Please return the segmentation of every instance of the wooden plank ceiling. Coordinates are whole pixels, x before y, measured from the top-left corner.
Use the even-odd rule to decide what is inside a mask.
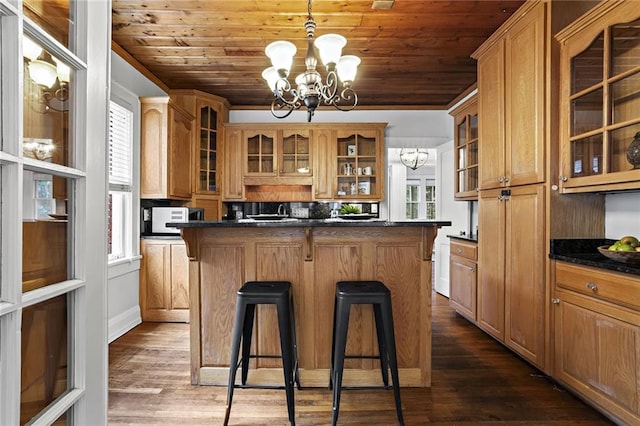
[[[264,53],[265,46],[276,40],[292,41],[298,48],[291,74],[296,75],[304,70],[304,56],[306,52],[306,34],[303,26],[307,16],[307,0],[113,0],[113,40],[171,89],[197,89],[226,98],[234,108],[267,108],[273,97],[261,77],[261,72],[271,64]],[[342,54],[355,54],[362,60],[354,86],[361,108],[444,108],[476,81],[476,62],[469,56],[485,40],[522,4],[522,0],[498,1],[465,1],[395,0],[391,9],[372,9],[373,0],[314,0],[312,7],[313,17],[317,24],[316,37],[328,33],[339,33],[348,39]]]

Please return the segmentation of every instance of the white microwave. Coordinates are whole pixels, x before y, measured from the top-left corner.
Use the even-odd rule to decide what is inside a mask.
[[[180,234],[180,229],[173,227],[167,227],[166,224],[176,222],[189,222],[189,208],[185,207],[152,207],[151,210],[152,234]]]

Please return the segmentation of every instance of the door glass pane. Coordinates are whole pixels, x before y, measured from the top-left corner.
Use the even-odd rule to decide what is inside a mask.
[[[612,59],[611,75],[614,76],[628,70],[640,66],[638,59],[640,56],[640,19],[630,23],[613,26],[611,31],[612,43],[611,49]]]
[[[69,0],[24,0],[23,5],[23,11],[25,15],[37,24],[68,49],[69,45],[69,35],[73,29],[73,22],[70,17]]]
[[[69,382],[67,364],[68,340],[67,317],[67,295],[62,295],[41,303],[24,308],[22,314],[21,345],[21,384],[20,407],[20,423],[22,426],[68,389]]]
[[[604,45],[604,33],[600,33],[594,41],[585,51],[574,57],[571,61],[571,93],[574,94],[603,81]]]
[[[23,182],[23,210],[22,287],[23,292],[29,291],[68,279],[67,261],[68,243],[68,217],[66,213],[67,199],[67,179],[25,170]]]
[[[63,165],[69,165],[69,107],[71,81],[73,74],[68,65],[53,56],[39,45],[26,36],[23,38],[24,48],[24,79],[23,100],[24,104],[23,115],[24,120],[23,127],[23,156]]]

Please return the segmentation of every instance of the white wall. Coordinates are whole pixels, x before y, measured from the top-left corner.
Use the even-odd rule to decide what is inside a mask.
[[[108,342],[111,342],[137,325],[141,322],[141,317],[139,303],[139,271],[140,267],[139,246],[139,188],[140,163],[139,159],[140,143],[140,109],[138,97],[143,96],[161,96],[167,94],[116,54],[111,52],[111,97],[134,112],[134,126],[133,179],[134,183],[133,202],[134,219],[132,229],[133,235],[131,235],[133,257],[109,264],[108,273],[108,298],[107,302],[108,316]]]
[[[606,209],[605,232],[605,238],[618,239],[626,235],[633,235],[640,238],[640,191],[633,193],[628,193],[610,194],[605,197]]]

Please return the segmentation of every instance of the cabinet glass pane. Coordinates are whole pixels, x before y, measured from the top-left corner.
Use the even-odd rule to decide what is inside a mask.
[[[217,136],[216,132],[212,131],[210,131],[209,134],[209,149],[215,151],[217,150]]]
[[[466,170],[462,170],[458,172],[458,188],[457,192],[465,192],[466,190],[465,179],[466,181]]]
[[[258,156],[249,156],[247,159],[247,168],[248,172],[252,173],[256,173],[260,172],[260,157]]]
[[[603,140],[602,135],[596,135],[594,136],[578,140],[571,142],[572,177],[578,177],[602,174],[602,154]]]
[[[467,170],[469,179],[468,186],[466,190],[469,191],[474,191],[477,187],[478,189],[478,169],[477,167],[473,167]]]
[[[589,131],[598,129],[603,127],[603,90],[599,89],[574,99],[572,102],[571,115],[572,113],[571,121],[572,125],[571,132],[571,136],[579,135]]]
[[[25,424],[67,390],[69,382],[67,364],[68,357],[67,296],[61,295],[41,303],[24,308],[22,312],[21,345],[21,367],[20,424]]]
[[[208,125],[209,121],[209,108],[207,107],[202,107],[200,110],[200,122],[202,127],[206,129]]]
[[[208,186],[209,191],[215,191],[217,190],[216,179],[216,173],[214,172],[209,172],[208,177],[208,182],[209,188]]]
[[[262,138],[261,153],[266,154],[273,154],[274,150],[273,143],[273,138],[269,138],[264,136]]]
[[[466,154],[466,149],[464,148],[459,148],[458,151],[458,168],[460,169],[465,167],[466,166],[465,161],[465,156],[466,158],[465,152]]]
[[[209,109],[209,129],[216,130],[217,130],[217,113],[214,109],[210,108]],[[207,121],[203,121],[203,123],[205,122]]]
[[[609,133],[609,170],[612,172],[617,172],[631,170],[633,169],[632,164],[628,161],[627,154],[629,147],[635,136],[640,130],[640,124],[629,126],[614,130]]]
[[[611,76],[617,75],[626,71],[640,66],[639,57],[640,59],[640,19],[627,24],[620,24],[612,27],[611,34],[612,42],[611,53],[612,57]]]
[[[38,44],[24,36],[24,57],[25,61],[23,85],[23,156],[62,165],[69,165],[69,117],[71,80],[74,76],[69,67],[61,61],[55,58]]]
[[[70,0],[58,0],[54,1],[48,0],[24,0],[23,5],[23,10],[24,14],[42,28],[64,46],[69,48],[69,35],[73,29],[73,21],[70,16],[70,12],[69,8]]]
[[[622,123],[631,120],[640,120],[640,72],[631,75],[611,85],[610,91],[612,104],[611,108],[612,113],[611,124]],[[640,66],[640,56],[637,60]]]
[[[571,61],[571,93],[574,94],[594,85],[602,82],[603,78],[604,60],[604,33],[600,33],[591,45],[583,52],[574,57]]]
[[[260,136],[258,135],[253,137],[248,138],[247,142],[247,146],[248,154],[250,155],[259,154],[260,150]]]
[[[207,149],[208,145],[208,131],[204,129],[201,129],[200,134],[200,148],[203,149]]]
[[[375,156],[376,140],[375,138],[366,138],[361,136],[358,138],[357,155],[360,156]]]
[[[477,140],[469,143],[467,148],[468,156],[468,166],[470,166],[477,165],[478,161],[478,144]]]
[[[466,144],[467,140],[467,122],[466,118],[462,120],[462,121],[458,126],[458,146]]]
[[[469,138],[470,140],[477,139],[478,137],[478,116],[476,115],[471,115],[469,118]]]

